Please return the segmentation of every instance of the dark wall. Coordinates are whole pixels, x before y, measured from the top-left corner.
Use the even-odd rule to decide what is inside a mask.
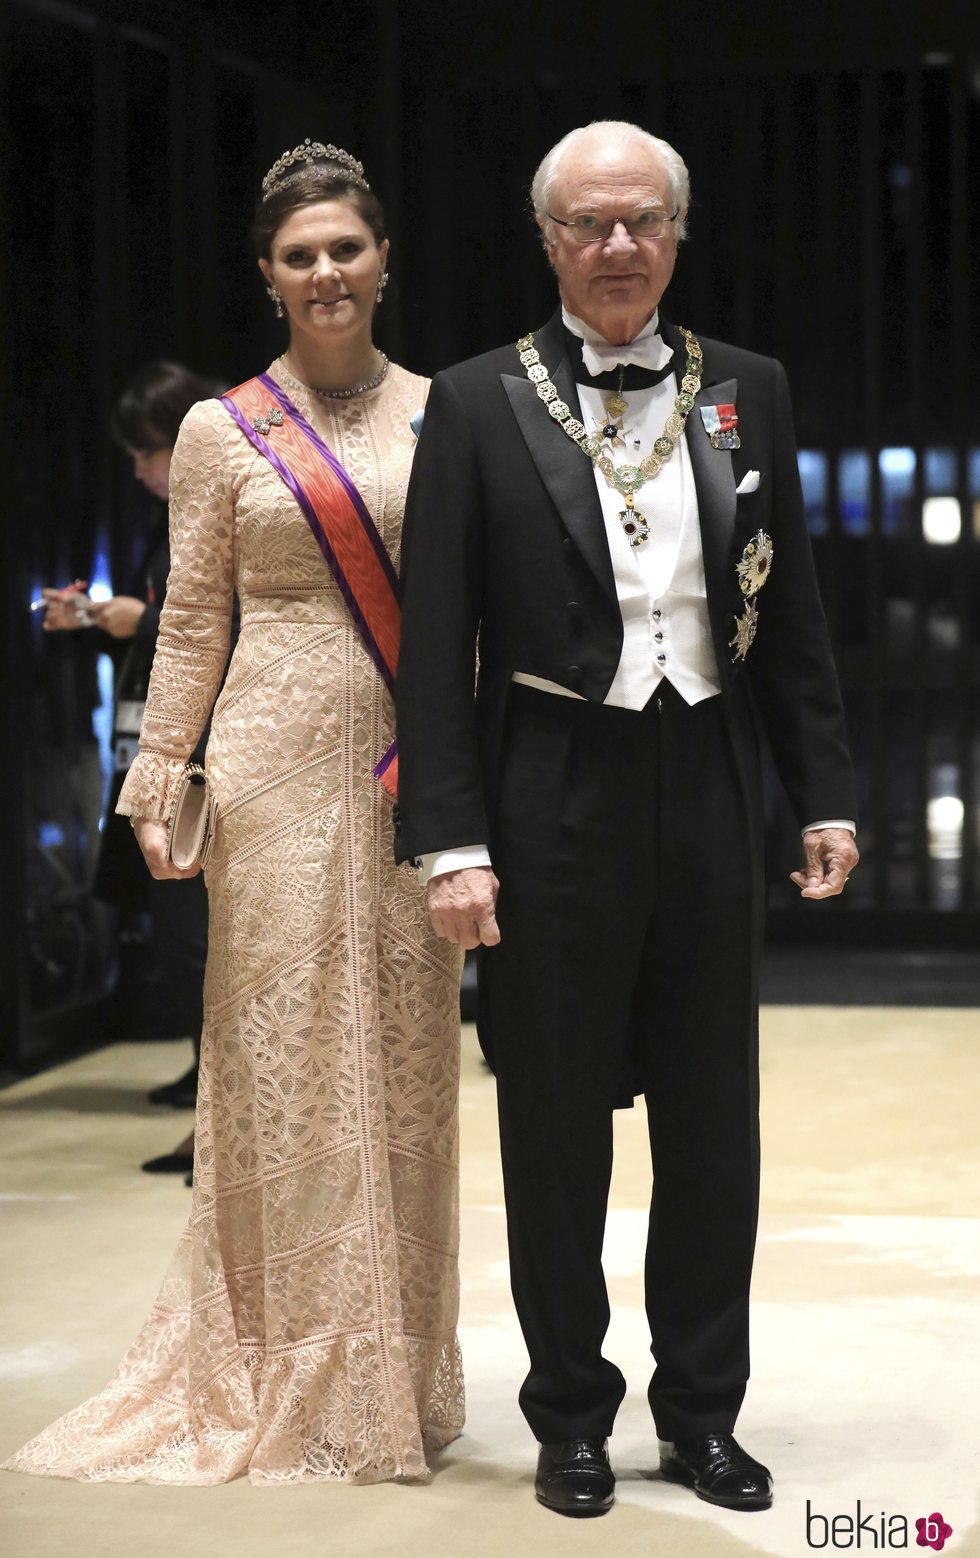
[[[390,213],[393,279],[379,321],[380,343],[412,368],[428,372],[536,326],[554,307],[554,290],[526,204],[534,165],[566,129],[595,117],[629,117],[674,142],[690,163],[693,193],[690,231],[664,311],[701,332],[780,356],[791,373],[801,443],[824,463],[824,493],[810,502],[814,537],[861,769],[865,863],[841,909],[803,918],[780,887],[797,845],[785,818],[773,822],[777,923],[788,934],[975,934],[976,908],[977,539],[980,505],[977,361],[980,336],[972,281],[980,218],[969,170],[980,165],[980,30],[974,6],[732,4],[467,6],[382,0],[373,5],[183,5],[14,0],[3,11],[3,187],[7,509],[3,618],[6,728],[18,736],[5,776],[12,827],[0,848],[17,924],[2,953],[6,1030],[33,1044],[44,1013],[72,1012],[111,977],[112,939],[87,900],[101,800],[91,720],[99,694],[95,657],[43,636],[25,608],[40,584],[89,576],[102,543],[119,576],[139,510],[123,458],[106,439],[106,411],[134,367],[161,354],[235,381],[266,365],[281,343],[245,238],[253,198],[267,165],[304,136],[333,140],[360,154]],[[933,547],[922,538],[922,501],[937,490],[960,500],[963,528],[957,544]],[[937,794],[963,803],[959,837],[936,843],[927,807]],[[899,498],[883,488],[879,450],[912,450],[912,474]],[[864,488],[853,494],[854,455],[867,457]],[[939,477],[929,475],[932,450],[950,452]]]

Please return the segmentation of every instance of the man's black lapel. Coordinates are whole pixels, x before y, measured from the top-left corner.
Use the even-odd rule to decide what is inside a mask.
[[[731,637],[730,606],[734,576],[730,556],[736,511],[736,487],[730,451],[714,449],[700,415],[702,407],[737,402],[737,380],[712,381],[709,355],[705,358],[701,389],[688,418],[686,434],[697,497],[709,612],[714,631],[717,652],[731,658],[727,640]],[[678,380],[682,374],[685,357],[684,339],[674,325],[662,322],[663,337],[677,353]]]
[[[601,508],[591,463],[549,414],[523,370],[515,347],[514,356],[515,374],[501,374],[501,382],[527,447],[565,526],[609,597],[616,602],[616,588]],[[535,336],[535,345],[562,400],[569,405],[574,417],[579,415],[579,402],[571,368],[567,357],[559,312]]]

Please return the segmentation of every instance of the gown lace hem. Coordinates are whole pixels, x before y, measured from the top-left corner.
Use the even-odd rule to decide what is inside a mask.
[[[307,1344],[270,1360],[262,1347],[238,1346],[189,1397],[184,1380],[164,1373],[154,1380],[129,1374],[127,1366],[160,1349],[175,1362],[186,1355],[191,1319],[187,1312],[172,1317],[156,1311],[110,1386],[61,1418],[10,1458],[0,1469],[75,1480],[211,1487],[245,1475],[254,1486],[332,1480],[363,1484],[390,1480],[429,1481],[425,1452],[442,1448],[461,1434],[464,1415],[462,1368],[455,1334],[442,1338],[394,1337],[384,1349],[402,1354],[414,1387],[419,1415],[396,1425],[397,1441],[386,1430],[380,1409],[385,1399],[381,1348],[375,1335],[349,1335]]]

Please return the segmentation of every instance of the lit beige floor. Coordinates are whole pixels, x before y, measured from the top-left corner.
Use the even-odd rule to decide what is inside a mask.
[[[514,1401],[525,1360],[509,1299],[492,1090],[468,1031],[463,1096],[463,1343],[468,1383],[468,1427],[427,1488],[314,1486],[257,1491],[241,1481],[223,1488],[186,1490],[75,1484],[0,1474],[0,1551],[8,1558],[183,1558],[362,1558],[430,1558],[548,1558],[554,1554],[716,1558],[807,1554],[806,1514],[868,1517],[905,1516],[915,1552],[915,1518],[939,1510],[953,1527],[949,1555],[979,1555],[977,1432],[980,1355],[980,1012],[772,1008],[763,1020],[765,1176],[754,1298],[753,1380],[739,1427],[746,1444],[775,1469],[779,1496],[771,1513],[737,1516],[714,1510],[649,1474],[656,1452],[644,1398],[648,1360],[640,1276],[649,1177],[642,1110],[617,1116],[617,1160],[606,1245],[606,1266],[614,1314],[608,1345],[631,1385],[611,1450],[620,1477],[618,1507],[603,1521],[574,1523],[546,1514],[530,1498],[533,1447]],[[138,1160],[175,1144],[186,1118],[143,1104],[145,1088],[178,1072],[185,1058],[174,1045],[116,1046],[0,1093],[0,1198],[3,1210],[0,1457],[106,1381],[141,1322],[190,1203],[182,1183],[139,1175]]]

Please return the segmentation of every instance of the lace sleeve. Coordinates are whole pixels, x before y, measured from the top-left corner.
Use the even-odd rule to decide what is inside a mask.
[[[233,601],[233,500],[226,434],[231,425],[226,413],[214,400],[192,407],[181,427],[172,461],[169,507],[171,566],[150,679],[138,754],[126,778],[116,810],[123,815],[166,820],[169,816],[177,783],[210,715],[227,659]]]

